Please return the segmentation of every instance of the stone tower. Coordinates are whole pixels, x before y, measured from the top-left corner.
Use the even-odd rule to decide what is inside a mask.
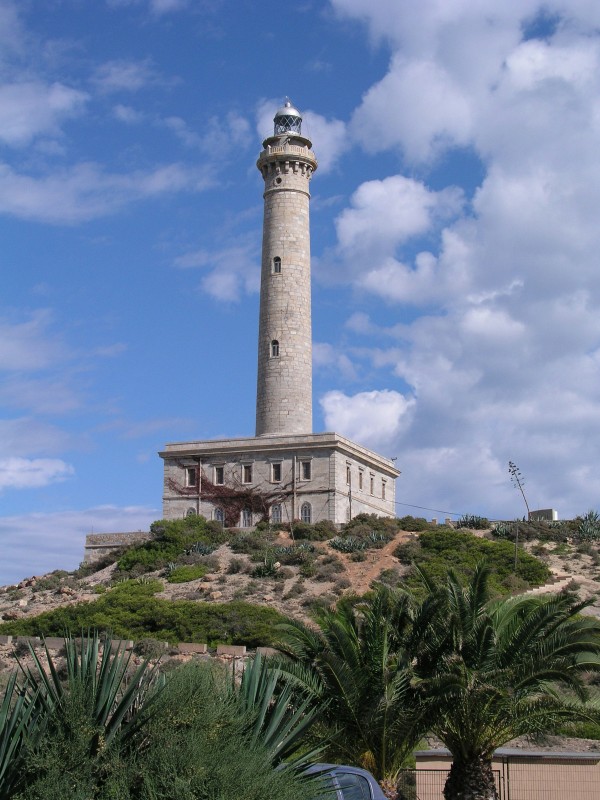
[[[265,140],[257,164],[265,183],[258,352],[258,369],[256,415],[256,436],[306,434],[312,433],[312,350],[309,206],[309,182],[317,164],[311,142],[301,135],[301,116],[288,99],[274,116],[274,135]]]

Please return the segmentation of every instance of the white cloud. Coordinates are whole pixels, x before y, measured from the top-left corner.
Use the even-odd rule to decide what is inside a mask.
[[[146,116],[141,112],[129,106],[121,104],[116,104],[113,109],[113,116],[118,120],[127,124],[137,124],[143,122]]]
[[[404,501],[441,508],[503,516],[523,515],[508,478],[507,460],[517,461],[527,477],[532,507],[556,507],[562,515],[573,515],[599,503],[600,484],[594,443],[600,438],[600,275],[598,271],[600,178],[597,144],[600,134],[600,8],[598,4],[522,1],[469,3],[464,0],[426,1],[416,6],[407,0],[331,0],[339,14],[364,21],[374,39],[384,41],[391,51],[388,73],[366,92],[352,119],[350,134],[369,152],[399,151],[407,164],[418,164],[422,181],[395,175],[361,185],[337,221],[338,242],[331,252],[336,277],[345,276],[357,288],[404,307],[409,303],[427,310],[419,316],[399,314],[386,328],[359,311],[349,319],[344,336],[360,335],[362,348],[344,345],[393,388],[399,380],[403,397],[414,396],[405,424],[389,435],[403,473],[398,489]],[[478,160],[483,179],[471,199],[461,207],[456,192],[445,217],[435,215],[439,196],[427,185],[427,168],[435,162],[437,187],[458,144]],[[326,412],[372,445],[386,438],[370,432],[380,416],[377,394],[362,393],[356,417],[346,396]],[[525,39],[534,20],[544,36]],[[377,347],[364,347],[365,337],[377,337]]]
[[[0,459],[0,492],[5,489],[25,489],[42,487],[55,482],[64,480],[74,473],[73,467],[59,459],[28,459],[16,457]]]
[[[0,141],[8,145],[21,147],[30,144],[35,137],[42,135],[58,136],[60,132],[60,123],[69,118],[80,114],[88,99],[87,94],[59,83],[47,84],[37,81],[24,82],[0,85]]]
[[[119,507],[107,505],[86,509],[45,513],[33,512],[28,514],[0,517],[0,549],[3,555],[0,565],[0,584],[14,583],[35,574],[40,575],[55,569],[74,569],[83,560],[85,537],[88,533],[117,532],[148,530],[150,523],[160,517],[160,509],[141,506]]]
[[[157,74],[148,60],[140,61],[121,60],[108,61],[97,68],[93,77],[93,81],[100,90],[105,93],[120,92],[133,92],[138,91],[149,84],[154,83],[158,80]]]
[[[353,381],[357,379],[357,373],[354,365],[348,355],[338,350],[328,343],[313,342],[312,352],[313,356],[313,367],[322,370],[326,370],[331,375],[332,366],[340,375],[344,380]]]
[[[0,370],[17,371],[26,371],[43,369],[65,359],[69,353],[68,349],[61,339],[50,330],[53,320],[52,312],[48,309],[41,309],[31,313],[25,321],[16,321],[6,316],[0,318]]]
[[[189,252],[178,257],[173,264],[181,269],[202,268],[208,271],[200,280],[200,289],[217,300],[224,302],[239,302],[243,295],[258,293],[260,286],[260,258],[258,244],[253,238],[248,241],[244,240],[239,243],[223,249],[211,251],[204,249]]]
[[[338,391],[329,391],[319,400],[324,414],[326,428],[344,435],[374,449],[392,455],[399,435],[409,424],[414,402],[412,398],[407,398],[398,392],[389,390],[360,392],[352,397]]]
[[[110,173],[95,163],[81,163],[69,168],[40,176],[36,176],[17,173],[6,164],[0,164],[0,212],[21,218],[57,224],[73,224],[113,213],[126,204],[172,192],[203,190],[211,184],[210,170],[191,169],[182,164],[169,164],[145,171],[141,170],[124,174]]]

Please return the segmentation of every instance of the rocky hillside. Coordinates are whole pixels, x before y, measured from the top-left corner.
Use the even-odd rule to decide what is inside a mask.
[[[494,558],[493,568],[507,573],[499,585],[501,591],[527,591],[537,584],[543,585],[534,591],[576,591],[583,597],[596,601],[590,611],[600,615],[600,556],[597,543],[583,542],[559,532],[533,529],[521,534],[519,572],[512,576],[514,544],[506,541],[486,542],[487,531],[458,532],[440,525],[434,532],[407,530],[403,527],[427,529],[425,521],[409,518],[399,521],[366,518],[355,520],[338,536],[336,530],[299,530],[294,539],[289,531],[218,532],[207,522],[189,532],[180,520],[175,534],[160,527],[156,533],[158,545],[138,545],[117,554],[95,567],[87,565],[72,573],[60,571],[24,579],[16,586],[0,587],[0,623],[18,622],[58,608],[94,601],[124,581],[154,581],[154,592],[157,599],[199,601],[215,604],[243,601],[306,620],[316,604],[329,605],[345,593],[361,595],[377,580],[398,586],[411,579],[412,561],[423,563],[433,574],[451,564],[466,571],[480,556],[479,547],[485,545]],[[449,543],[452,551],[440,552],[440,541]],[[158,547],[166,536],[168,548]],[[526,552],[536,557],[528,563]],[[545,563],[545,571],[534,566]]]

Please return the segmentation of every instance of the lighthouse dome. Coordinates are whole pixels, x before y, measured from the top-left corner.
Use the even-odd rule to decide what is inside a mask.
[[[279,135],[287,133],[301,134],[301,126],[302,118],[299,111],[293,106],[289,98],[286,98],[285,104],[277,110],[274,119],[274,135]]]

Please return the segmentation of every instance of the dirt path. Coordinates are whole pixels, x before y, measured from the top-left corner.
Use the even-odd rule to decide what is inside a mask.
[[[338,554],[344,563],[352,588],[352,593],[362,594],[368,591],[372,582],[377,579],[383,570],[389,569],[399,566],[399,561],[393,554],[398,544],[410,538],[411,534],[404,532],[400,532],[381,549],[367,551],[366,556],[367,562],[354,562],[348,554]]]

